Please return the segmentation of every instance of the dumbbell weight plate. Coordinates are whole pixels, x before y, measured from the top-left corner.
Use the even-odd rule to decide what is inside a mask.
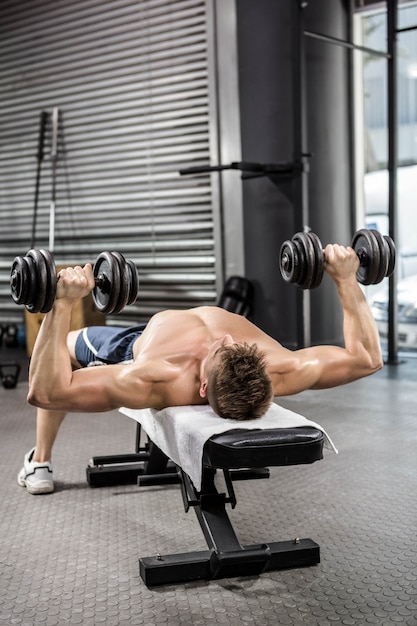
[[[111,254],[116,260],[118,264],[121,278],[119,283],[117,287],[117,296],[113,313],[118,314],[124,309],[128,302],[130,290],[129,277],[130,271],[127,266],[126,261],[124,257],[121,253],[113,251]],[[113,283],[112,287],[113,291],[115,289],[115,285]]]
[[[127,305],[130,305],[135,303],[138,297],[139,287],[139,279],[137,269],[135,263],[131,260],[126,260],[127,270],[128,268],[129,282],[130,287],[128,296]]]
[[[51,307],[56,294],[56,286],[55,265],[52,257],[48,251],[42,250],[30,250],[25,257],[16,257],[13,262],[11,269],[10,281],[11,293],[13,300],[18,304],[25,304],[28,311],[32,313],[47,312]]]
[[[311,233],[299,232],[294,235],[292,240],[301,250],[300,258],[303,271],[297,284],[300,288],[309,290],[315,287],[320,273],[320,267],[317,262],[316,243],[314,239],[314,233],[312,238]]]
[[[307,234],[314,248],[315,261],[314,266],[314,272],[311,281],[311,285],[308,289],[314,289],[318,287],[321,283],[323,278],[324,268],[324,256],[323,249],[321,241],[315,233],[311,232]]]
[[[358,282],[364,285],[374,284],[375,279],[378,277],[379,270],[381,263],[380,249],[376,238],[371,230],[361,229],[355,233],[350,246],[354,249],[360,260],[360,266],[356,275]]]
[[[31,288],[31,298],[26,305],[27,310],[31,313],[45,313],[51,310],[56,294],[56,269],[54,261],[51,254],[46,250],[38,250],[32,249],[27,253],[28,263],[33,263],[33,271],[36,275],[36,291]]]
[[[371,230],[372,234],[375,238],[379,248],[380,256],[379,268],[378,266],[376,276],[372,284],[379,284],[384,279],[387,274],[390,256],[390,251],[387,243],[383,236],[377,230]]]
[[[306,289],[306,285],[309,283],[311,274],[313,269],[309,263],[313,260],[314,264],[314,251],[310,249],[305,239],[305,233],[299,232],[292,237],[292,243],[297,247],[299,262],[299,274],[297,282],[295,284],[302,289]]]
[[[44,260],[44,265],[46,273],[47,281],[44,295],[44,299],[42,307],[40,313],[46,313],[51,310],[56,297],[57,283],[56,266],[53,258],[51,253],[47,250],[42,249],[39,251],[42,256]]]
[[[25,261],[27,264],[27,285],[26,290],[27,294],[26,299],[23,303],[24,304],[32,302],[36,295],[38,291],[38,281],[37,270],[32,258],[28,259],[26,257]]]
[[[112,313],[120,313],[125,307],[125,306],[133,304],[137,300],[139,288],[139,280],[136,266],[132,260],[126,260],[123,254],[117,252],[112,252],[113,257],[117,259],[119,266],[122,279],[120,286],[120,292],[117,298],[117,301],[115,309]]]
[[[14,260],[12,264],[10,276],[10,285],[12,298],[16,304],[25,304],[28,300],[31,284],[33,284],[31,269],[33,265],[26,257],[17,256]]]
[[[24,302],[27,310],[31,313],[39,313],[43,305],[44,301],[45,290],[41,288],[41,280],[47,281],[44,259],[39,250],[29,250],[24,260],[28,270],[28,274],[22,276],[21,280],[31,282],[29,276],[34,276],[34,285],[37,288],[30,288],[30,295],[27,290],[26,297]]]
[[[32,290],[31,297],[26,299],[26,309],[31,313],[39,313],[43,307],[45,296],[45,285],[47,282],[47,273],[44,261],[44,258],[40,251],[32,249],[27,252],[26,259],[28,265],[34,272],[36,276],[35,280],[36,290]]]
[[[396,247],[394,242],[392,238],[387,235],[382,236],[386,242],[389,250],[389,257],[387,269],[386,274],[386,278],[392,275],[394,271],[395,267],[396,259]]]
[[[286,282],[297,284],[300,274],[300,262],[298,248],[292,240],[285,240],[281,246],[280,251],[280,271],[283,278]]]
[[[93,270],[94,276],[98,281],[92,292],[92,296],[95,304],[98,310],[106,314],[111,314],[116,310],[118,305],[119,291],[115,289],[115,285],[121,285],[122,274],[118,260],[109,252],[102,252],[97,258]]]

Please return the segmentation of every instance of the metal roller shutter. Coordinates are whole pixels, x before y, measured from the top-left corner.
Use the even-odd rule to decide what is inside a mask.
[[[54,106],[60,109],[56,179],[56,220],[54,257],[57,263],[82,263],[94,260],[101,250],[119,250],[138,265],[141,284],[139,302],[108,322],[122,324],[145,320],[159,310],[171,307],[186,307],[215,302],[220,273],[220,249],[215,237],[218,210],[210,176],[180,177],[179,168],[209,162],[213,127],[209,88],[209,49],[206,2],[202,0],[38,0],[2,1],[0,14],[0,321],[23,320],[23,311],[10,300],[9,271],[14,256],[25,254],[30,246],[34,203],[40,111],[48,112],[38,205],[36,248],[48,248],[49,214],[52,195],[51,138],[50,115]]]

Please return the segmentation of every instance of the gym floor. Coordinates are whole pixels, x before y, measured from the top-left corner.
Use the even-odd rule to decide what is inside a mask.
[[[340,388],[282,399],[282,405],[322,424],[340,450],[338,455],[326,450],[324,460],[309,466],[272,468],[270,480],[236,482],[237,506],[230,514],[243,544],[309,537],[321,545],[321,564],[312,567],[271,572],[254,577],[195,582],[148,589],[139,576],[138,557],[207,549],[194,512],[184,513],[179,486],[137,488],[133,485],[95,489],[88,486],[84,472],[91,456],[134,451],[135,423],[116,412],[98,415],[73,414],[65,420],[54,451],[55,494],[31,497],[15,480],[26,452],[34,445],[35,410],[26,404],[26,361],[24,353],[1,349],[1,359],[21,358],[23,367],[18,386],[10,391],[0,387],[1,410],[0,553],[0,625],[36,626],[87,625],[125,626],[184,625],[342,625],[417,626],[417,360],[409,358],[395,366],[387,366],[374,376]]]

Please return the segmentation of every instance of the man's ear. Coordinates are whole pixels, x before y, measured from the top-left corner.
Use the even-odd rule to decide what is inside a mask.
[[[200,386],[199,393],[199,394],[201,398],[206,398],[207,396],[207,383],[208,383],[207,379],[202,379]]]

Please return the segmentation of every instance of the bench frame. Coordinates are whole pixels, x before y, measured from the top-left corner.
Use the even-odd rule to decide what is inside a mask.
[[[140,486],[180,483],[185,512],[193,507],[208,546],[208,550],[139,558],[139,573],[148,587],[197,580],[206,580],[245,576],[255,576],[267,571],[314,565],[320,563],[320,547],[313,540],[296,538],[292,540],[241,546],[226,509],[226,505],[236,506],[236,498],[233,486],[234,480],[260,479],[269,477],[269,471],[266,467],[246,470],[231,470],[222,468],[227,493],[219,492],[215,484],[216,472],[221,471],[214,467],[204,466],[201,492],[197,491],[188,475],[172,462],[153,442],[149,441],[141,448],[141,427],[138,423],[135,454],[94,457],[87,468],[87,481],[91,486],[98,487],[136,483]]]

